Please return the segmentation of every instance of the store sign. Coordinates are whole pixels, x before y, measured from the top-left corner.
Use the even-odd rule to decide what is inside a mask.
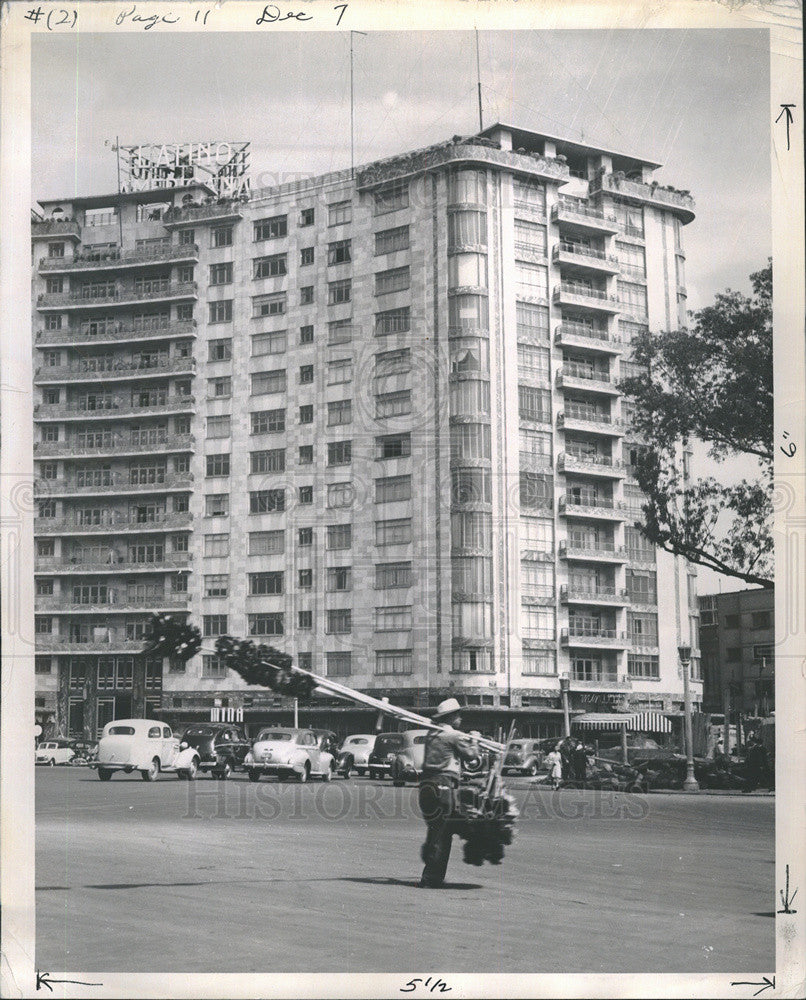
[[[214,707],[210,709],[210,722],[243,722],[243,708],[225,707]]]
[[[180,187],[201,183],[213,188],[221,199],[249,196],[249,180],[247,173],[249,162],[249,143],[216,142],[173,144],[146,144],[116,147],[120,155],[121,189],[128,192]]]

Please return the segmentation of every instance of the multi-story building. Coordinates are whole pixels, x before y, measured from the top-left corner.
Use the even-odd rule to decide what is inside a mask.
[[[755,718],[768,716],[774,709],[775,638],[774,625],[774,588],[754,588],[733,592],[699,596],[700,616],[700,643],[703,678],[703,706],[706,711]]]
[[[513,716],[536,735],[560,731],[560,678],[568,678],[572,712],[611,707],[674,712],[683,704],[677,649],[698,635],[693,570],[645,542],[635,525],[642,497],[632,475],[637,442],[617,383],[637,369],[630,359],[630,340],[644,329],[668,329],[686,321],[682,227],[693,218],[691,198],[651,180],[656,163],[498,124],[482,133],[345,171],[256,190],[245,200],[217,201],[199,184],[44,202],[33,224],[36,377],[38,697],[60,728],[93,732],[112,716],[161,711],[177,720],[224,708],[246,720],[270,718],[278,700],[242,684],[214,657],[214,639],[224,632],[283,647],[301,664],[396,702],[423,708],[456,694],[486,730]],[[205,652],[186,664],[147,662],[139,654],[144,624],[155,609],[188,615],[204,629]]]

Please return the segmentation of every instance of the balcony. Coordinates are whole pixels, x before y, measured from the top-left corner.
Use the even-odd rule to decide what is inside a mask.
[[[111,400],[109,406],[97,406],[94,410],[78,403],[52,404],[34,404],[34,421],[80,421],[117,420],[130,417],[142,417],[195,412],[195,398],[191,395],[175,395],[166,397],[160,401],[146,405],[140,405],[117,399]]]
[[[519,454],[519,464],[521,469],[531,471],[540,471],[551,472],[552,465],[550,456],[529,451],[521,450]]]
[[[625,606],[630,603],[627,591],[613,586],[601,586],[590,588],[577,586],[573,585],[562,585],[560,589],[560,602],[564,604],[606,605],[617,606]]]
[[[556,381],[559,388],[579,389],[591,392],[601,393],[612,396],[619,396],[620,392],[609,372],[569,362],[563,365],[558,372]]]
[[[558,454],[558,471],[562,473],[578,473],[586,475],[612,479],[623,479],[625,475],[623,464],[619,461],[614,461],[611,457],[595,454],[575,454],[568,452]]]
[[[197,262],[199,258],[199,247],[195,244],[174,244],[166,243],[124,253],[119,250],[111,250],[101,254],[77,254],[71,257],[53,258],[45,258],[40,262],[39,269],[41,273],[74,273],[112,271],[128,268],[134,268],[162,263],[174,263]]]
[[[132,640],[124,638],[119,638],[114,634],[110,634],[106,639],[95,639],[91,641],[83,641],[70,636],[48,635],[37,634],[35,640],[35,648],[37,653],[51,652],[58,652],[78,654],[91,653],[101,653],[105,654],[120,653],[138,654],[143,652],[144,646],[144,640]]]
[[[198,294],[197,282],[169,282],[165,281],[140,288],[136,286],[126,286],[95,296],[89,296],[80,291],[40,294],[37,299],[37,309],[43,311],[50,310],[63,311],[138,305],[144,302],[167,302],[186,299],[196,299]]]
[[[688,192],[662,186],[655,183],[648,184],[623,178],[611,173],[598,176],[590,181],[590,194],[606,193],[615,196],[621,201],[642,205],[648,204],[674,212],[685,225],[695,218],[693,199]]]
[[[602,648],[613,649],[626,649],[628,644],[625,633],[613,628],[605,628],[595,622],[584,620],[570,624],[569,629],[561,629],[560,642],[562,646],[569,647]]]
[[[34,381],[37,385],[71,383],[125,381],[138,381],[146,378],[165,377],[179,375],[191,375],[195,373],[196,365],[195,359],[189,357],[158,360],[151,364],[146,364],[132,360],[116,360],[107,370],[88,370],[83,367],[74,365],[46,367],[42,366],[36,369]]]
[[[39,574],[58,575],[65,575],[110,573],[114,574],[138,572],[150,573],[175,571],[189,568],[193,556],[187,552],[165,553],[162,557],[149,561],[141,561],[131,560],[126,557],[117,557],[111,554],[104,559],[81,561],[80,557],[36,557],[35,572]]]
[[[164,214],[161,220],[166,229],[189,224],[209,222],[214,223],[240,220],[243,216],[243,206],[241,202],[233,201],[221,201],[210,204],[201,204],[170,208]]]
[[[615,275],[619,273],[621,265],[617,256],[608,254],[604,251],[574,243],[561,242],[553,247],[552,254],[553,262],[570,270],[591,273]]]
[[[632,690],[632,681],[626,677],[619,677],[616,671],[596,670],[575,673],[572,669],[571,678],[573,690],[577,691],[606,689],[613,690]]]
[[[98,323],[83,327],[69,327],[59,330],[37,330],[35,337],[35,346],[41,348],[60,347],[76,347],[86,345],[112,345],[127,342],[135,342],[139,344],[145,341],[165,340],[179,338],[195,338],[197,334],[196,321],[183,322],[175,321],[161,325],[151,325],[114,323],[108,324]]]
[[[31,239],[68,238],[80,241],[80,228],[77,222],[71,220],[53,219],[45,220],[31,220]]]
[[[564,496],[559,498],[558,510],[560,515],[568,517],[593,518],[617,522],[622,522],[626,520],[626,505],[603,498],[585,498],[579,501],[570,496]]]
[[[73,478],[51,479],[38,479],[34,480],[35,496],[40,499],[71,496],[82,497],[101,495],[156,494],[172,491],[186,491],[192,489],[193,477],[191,473],[166,474],[157,482],[132,483],[128,474],[109,473],[98,483],[83,483],[78,485]]]
[[[591,561],[620,564],[626,562],[626,552],[623,546],[617,547],[613,542],[580,542],[560,541],[559,546],[559,557],[569,560]]]
[[[189,512],[165,513],[147,521],[141,521],[121,511],[111,511],[106,509],[102,523],[94,524],[79,523],[75,518],[35,518],[35,536],[41,536],[111,534],[117,534],[165,532],[191,528],[193,515]]]
[[[553,288],[552,301],[557,305],[579,307],[615,314],[621,310],[621,303],[617,297],[608,295],[606,291],[594,288],[590,288],[583,284],[564,282]]]
[[[65,614],[77,614],[86,613],[101,614],[167,610],[187,610],[190,596],[186,593],[176,594],[162,594],[143,597],[129,597],[126,593],[118,594],[112,591],[107,601],[92,603],[75,603],[69,600],[69,595],[59,595],[37,596],[35,600],[35,611]]]
[[[558,414],[557,421],[558,428],[569,431],[582,431],[602,434],[613,437],[621,437],[625,433],[622,421],[588,407],[575,407],[571,404],[566,404],[566,410]]]
[[[578,200],[561,198],[551,209],[551,221],[563,226],[566,231],[574,231],[584,234],[616,234],[619,230],[619,224],[614,215],[606,214],[603,209]]]
[[[99,444],[82,444],[70,441],[56,442],[37,441],[34,445],[35,458],[44,459],[61,457],[71,459],[78,459],[107,456],[122,457],[131,455],[182,452],[192,451],[195,438],[191,434],[175,435],[167,435],[157,438],[150,435],[131,435],[103,433]]]
[[[625,346],[617,335],[609,332],[606,328],[600,328],[572,322],[565,322],[556,327],[554,339],[557,346],[574,348],[580,347],[610,355],[617,355],[621,353]]]

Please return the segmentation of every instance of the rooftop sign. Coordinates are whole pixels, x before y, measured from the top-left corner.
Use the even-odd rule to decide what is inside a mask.
[[[175,144],[143,144],[135,146],[119,146],[121,173],[121,191],[129,192],[179,187],[201,183],[213,188],[220,198],[235,198],[249,195],[249,179],[247,175],[249,160],[249,143],[221,142],[210,142]]]

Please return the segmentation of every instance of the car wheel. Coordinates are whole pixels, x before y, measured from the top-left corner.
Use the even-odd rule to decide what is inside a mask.
[[[359,776],[363,777],[366,773],[366,769],[364,768],[356,768],[356,771]]]
[[[306,761],[302,772],[297,775],[297,779],[299,783],[303,783],[307,782],[310,776],[310,764]]]
[[[112,777],[112,770],[104,768],[98,768],[98,776],[101,781],[110,781]]]
[[[148,769],[141,770],[141,776],[144,781],[148,781],[150,782],[156,780],[159,773],[160,767],[159,759],[155,757],[152,761]]]
[[[220,780],[224,780],[228,779],[232,772],[231,764],[225,763],[223,766],[213,771],[213,775]]]
[[[536,762],[532,761],[527,767],[525,772],[527,776],[533,777],[537,774],[537,770],[538,770]]]
[[[325,772],[322,776],[323,782],[328,782],[332,781],[334,771],[335,767],[335,762],[331,762]]]
[[[55,758],[51,758],[48,762],[48,766],[53,767],[56,763]]]
[[[258,782],[261,776],[261,772],[256,768],[249,768],[248,771],[249,780],[252,782]]]
[[[195,780],[197,776],[198,770],[198,762],[197,758],[193,758],[189,766],[185,771],[185,779],[189,781]]]

